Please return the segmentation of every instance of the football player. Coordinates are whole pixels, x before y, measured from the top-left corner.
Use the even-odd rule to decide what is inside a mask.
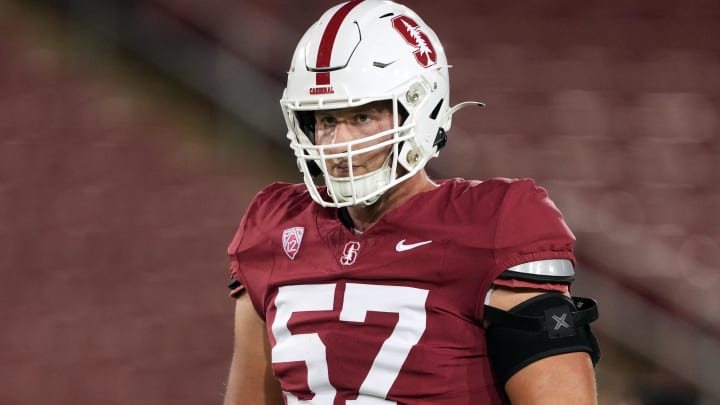
[[[292,147],[305,184],[273,184],[261,191],[251,203],[229,248],[231,267],[231,295],[236,298],[234,351],[224,404],[441,404],[578,404],[596,404],[594,367],[600,351],[588,325],[598,316],[594,300],[570,296],[569,287],[574,277],[574,237],[545,191],[529,179],[432,180],[424,166],[445,145],[453,113],[462,107],[482,105],[476,101],[449,105],[449,66],[439,39],[413,10],[391,1],[353,0],[328,9],[307,31],[295,49],[281,103]]]

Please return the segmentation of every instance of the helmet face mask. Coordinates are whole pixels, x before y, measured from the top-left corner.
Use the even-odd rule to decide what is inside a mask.
[[[412,126],[400,124],[404,113],[397,111],[397,103],[393,103],[392,114],[392,127],[367,136],[355,138],[344,142],[321,143],[315,142],[314,135],[307,123],[307,114],[297,114],[296,128],[288,133],[300,170],[304,174],[306,183],[314,185],[309,189],[313,198],[323,205],[337,207],[362,204],[369,205],[375,202],[383,193],[408,177],[407,170],[399,169],[396,157],[400,155],[404,142],[412,142]],[[347,177],[334,177],[328,162],[340,161],[350,168],[361,162],[365,163],[370,159],[377,160],[377,155],[385,161],[377,168],[367,173],[357,174],[350,170]],[[315,186],[315,176],[323,175],[329,201],[323,198]]]
[[[409,8],[390,1],[366,0],[343,3],[328,10],[304,35],[296,48],[288,75],[288,83],[280,103],[289,132],[287,136],[313,200],[322,205],[336,207],[373,204],[388,190],[406,180],[422,169],[429,160],[437,155],[439,146],[435,139],[450,128],[451,112],[448,104],[449,94],[448,66],[443,49],[435,33]],[[392,128],[366,138],[329,145],[316,145],[314,130],[314,112],[355,107],[378,101],[389,101],[392,106],[393,120]],[[341,178],[331,176],[327,164],[328,159],[344,159],[348,162],[379,148],[389,148],[389,154],[385,164],[376,171],[359,175],[353,173]],[[317,180],[322,175],[327,192],[323,193]]]

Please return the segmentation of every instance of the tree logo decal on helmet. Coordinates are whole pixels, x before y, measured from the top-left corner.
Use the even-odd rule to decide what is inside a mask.
[[[407,16],[400,15],[392,18],[392,24],[396,31],[404,38],[407,43],[415,48],[414,55],[417,63],[426,68],[436,64],[436,57],[435,50],[431,42],[423,30],[414,20]]]

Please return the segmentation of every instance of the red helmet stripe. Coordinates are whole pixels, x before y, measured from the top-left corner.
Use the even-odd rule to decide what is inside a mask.
[[[330,67],[332,51],[338,32],[343,21],[353,8],[364,0],[353,0],[342,6],[331,18],[322,36],[318,51],[316,63],[316,68],[326,68]],[[316,75],[316,85],[330,85],[330,72],[318,72]]]

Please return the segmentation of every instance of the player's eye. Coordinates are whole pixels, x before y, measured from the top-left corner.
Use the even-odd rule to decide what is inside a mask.
[[[363,124],[368,122],[371,118],[369,114],[361,113],[362,114],[357,114],[353,117],[353,121],[359,124]]]
[[[333,126],[337,124],[337,118],[333,116],[329,115],[323,115],[325,116],[320,116],[316,118],[317,122],[322,125],[327,126]]]

